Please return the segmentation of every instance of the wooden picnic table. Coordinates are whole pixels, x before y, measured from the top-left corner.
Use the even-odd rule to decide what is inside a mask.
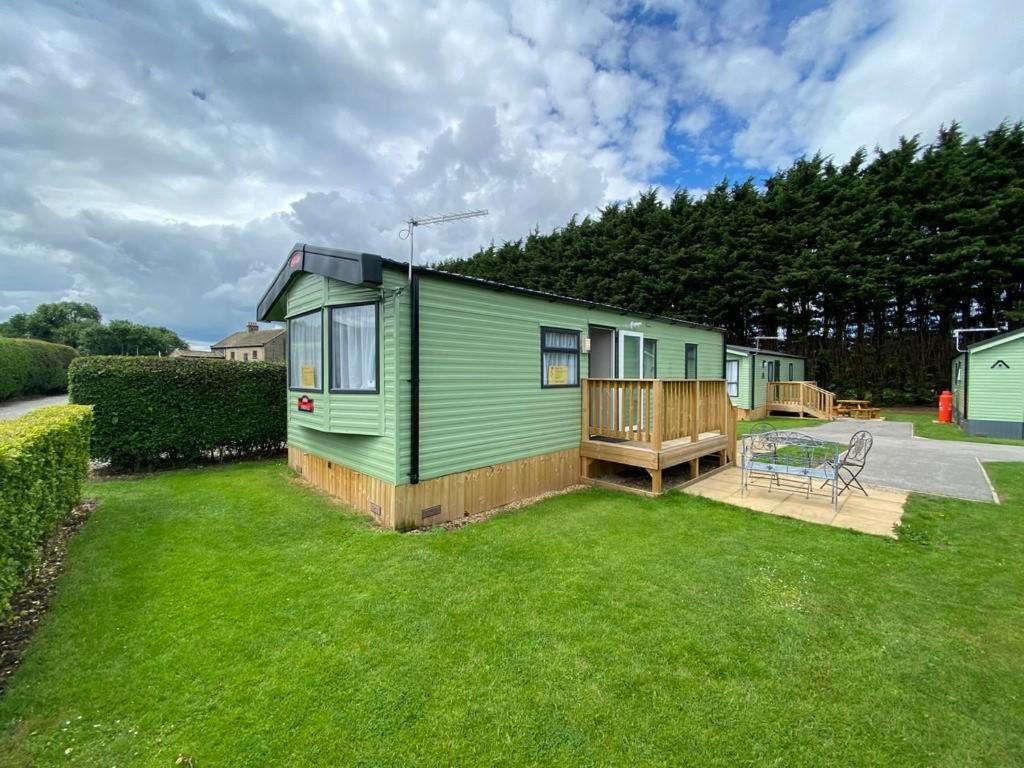
[[[880,417],[880,409],[876,407],[872,407],[869,400],[849,399],[842,399],[836,401],[835,411],[836,415],[857,418],[862,418],[871,419]]]

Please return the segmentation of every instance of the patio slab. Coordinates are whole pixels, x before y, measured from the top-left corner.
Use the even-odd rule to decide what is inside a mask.
[[[895,528],[901,521],[903,509],[909,494],[903,492],[866,486],[869,496],[849,491],[840,497],[838,511],[833,511],[830,496],[826,490],[806,497],[802,491],[773,487],[769,490],[766,479],[751,483],[745,495],[740,488],[740,469],[732,467],[704,480],[699,480],[683,489],[685,493],[715,500],[760,512],[802,520],[808,522],[855,530],[865,533],[895,538]]]

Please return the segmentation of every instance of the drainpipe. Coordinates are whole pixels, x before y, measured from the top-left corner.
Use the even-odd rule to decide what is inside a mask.
[[[755,407],[756,401],[755,393],[756,379],[756,353],[752,353],[749,355],[750,365],[750,408],[752,411]]]
[[[419,484],[419,474],[420,424],[419,420],[420,404],[420,324],[419,301],[420,275],[413,270],[410,264],[411,278],[411,286],[410,297],[411,306],[410,319],[410,345],[411,349],[410,360],[411,373],[410,384],[410,394],[411,398],[410,411],[410,484]]]

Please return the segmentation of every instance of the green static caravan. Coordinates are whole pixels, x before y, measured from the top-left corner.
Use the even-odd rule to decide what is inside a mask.
[[[806,377],[806,362],[804,357],[785,353],[744,346],[728,345],[726,352],[726,382],[732,404],[739,409],[741,418],[761,418],[768,414],[770,404],[768,398],[768,383],[776,381],[804,381]]]
[[[969,345],[965,350],[953,358],[951,370],[954,419],[968,435],[1024,439],[1024,327]]]
[[[722,330],[416,266],[409,277],[408,265],[374,255],[296,244],[258,306],[259,320],[288,322],[288,438],[290,463],[308,478],[354,506],[372,512],[384,525],[399,528],[445,521],[490,504],[496,506],[580,482],[581,386],[583,378],[723,378],[726,342]],[[473,502],[427,505],[431,488],[446,483],[448,500],[462,487]]]

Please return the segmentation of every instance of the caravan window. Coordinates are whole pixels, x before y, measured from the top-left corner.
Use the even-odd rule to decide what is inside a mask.
[[[739,361],[735,360],[728,360],[726,363],[726,371],[727,391],[729,396],[734,397],[738,397],[739,371]]]
[[[645,338],[643,344],[643,355],[642,378],[657,378],[657,341],[653,339],[649,339]]]
[[[330,386],[332,392],[365,393],[377,393],[379,381],[378,318],[378,303],[330,307]]]
[[[289,386],[292,390],[309,391],[322,391],[321,369],[322,365],[322,312],[318,309],[309,313],[292,318],[288,320],[289,374]]]
[[[685,346],[684,377],[688,379],[693,379],[697,378],[698,344],[687,343]]]
[[[794,363],[790,362],[788,365],[788,381],[794,381]]]
[[[541,358],[542,368],[541,387],[579,387],[579,363],[580,331],[541,327]]]

